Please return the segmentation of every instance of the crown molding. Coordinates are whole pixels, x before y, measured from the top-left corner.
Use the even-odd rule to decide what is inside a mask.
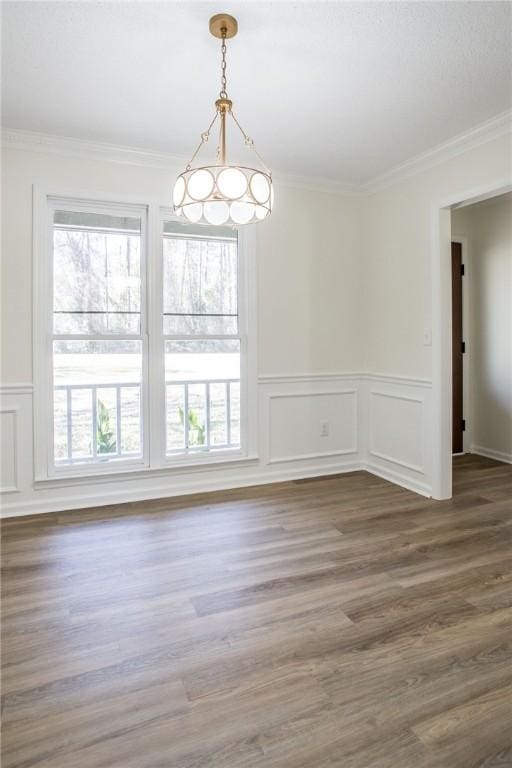
[[[2,128],[2,145],[7,148],[48,153],[69,157],[112,162],[123,164],[172,170],[176,171],[186,165],[189,159],[184,156],[132,147],[48,134],[13,128]],[[296,176],[277,171],[272,174],[274,180],[278,185],[303,188],[315,191],[346,195],[356,195],[360,193],[358,185],[348,184],[318,177]]]
[[[371,194],[377,192],[427,170],[481,145],[501,136],[512,132],[512,110],[507,110],[469,130],[412,158],[407,161],[396,166],[360,186],[360,193]]]
[[[346,183],[325,178],[291,175],[277,171],[273,173],[274,181],[279,185],[301,188],[334,194],[357,196],[375,193],[436,166],[467,151],[512,131],[512,110],[508,110],[457,136],[388,170],[384,173],[366,182],[359,184]],[[53,153],[57,155],[163,169],[176,170],[188,163],[188,158],[170,153],[54,135],[12,128],[2,128],[2,145],[7,148]]]
[[[179,155],[136,148],[55,135],[20,129],[2,128],[2,144],[6,147],[29,151],[38,151],[66,156],[100,160],[132,165],[145,166],[160,168],[172,168],[188,161]]]

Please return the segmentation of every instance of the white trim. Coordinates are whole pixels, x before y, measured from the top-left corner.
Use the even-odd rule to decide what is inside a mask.
[[[361,191],[368,194],[373,194],[397,183],[430,169],[459,155],[512,131],[512,110],[507,110],[462,133],[411,158],[361,185]]]
[[[13,452],[14,456],[13,469],[14,483],[10,486],[4,486],[0,487],[0,493],[20,493],[19,480],[19,448],[18,425],[18,420],[19,408],[16,406],[10,407],[0,408],[0,414],[4,414],[9,413],[13,414],[13,427],[14,431],[13,438]]]
[[[371,390],[370,393],[372,395],[386,397],[392,399],[402,400],[416,402],[423,404],[424,402],[423,398],[419,398],[413,396],[396,393],[379,391],[375,390]]]
[[[418,387],[429,388],[432,386],[432,380],[428,378],[416,377],[411,377],[400,375],[394,375],[382,373],[364,372],[359,372],[331,372],[309,373],[287,374],[263,374],[258,376],[258,382],[263,385],[276,384],[284,384],[307,383],[337,381],[366,380],[394,384]]]
[[[347,390],[323,390],[311,392],[296,391],[282,392],[267,395],[268,432],[267,459],[267,465],[287,463],[296,461],[322,459],[323,458],[347,455],[353,455],[358,453],[358,389],[349,389]],[[327,451],[306,453],[307,454],[296,454],[288,456],[271,458],[271,438],[272,434],[271,413],[270,404],[272,400],[305,397],[311,397],[332,396],[334,395],[354,395],[354,413],[355,435],[355,444],[353,448],[345,449],[336,449]]]
[[[11,148],[28,151],[37,151],[71,157],[79,157],[84,159],[114,162],[131,165],[164,168],[183,164],[187,159],[179,155],[122,145],[94,141],[15,128],[2,128],[2,143]]]
[[[436,499],[449,499],[452,495],[452,366],[451,361],[452,343],[451,318],[451,209],[466,201],[481,200],[512,189],[512,177],[497,178],[493,183],[463,191],[433,203],[431,209],[431,305],[432,327],[432,496]]]
[[[56,499],[22,501],[3,506],[3,517],[10,517],[55,512],[116,504],[162,498],[171,498],[215,491],[241,488],[322,476],[364,470],[363,465],[357,461],[348,461],[306,467],[271,470],[265,469],[252,473],[239,474],[227,480],[221,476],[202,473],[193,483],[189,477],[178,479],[174,478],[169,482],[143,490],[139,487],[129,490],[127,480],[122,489],[116,488],[88,494],[78,493]]]
[[[302,397],[319,397],[327,395],[332,395],[355,394],[357,400],[357,389],[350,389],[348,390],[325,390],[310,392],[293,391],[287,392],[281,392],[268,395],[268,401],[275,399]]]
[[[400,375],[360,372],[330,372],[328,373],[274,374],[263,374],[256,377],[257,382],[262,385],[275,384],[288,384],[331,381],[350,381],[360,379],[428,388],[432,387],[432,380],[428,378],[416,377],[408,377]],[[32,394],[35,386],[32,382],[16,383],[0,384],[0,394]],[[113,338],[109,335],[108,339]]]
[[[287,374],[262,374],[258,376],[258,382],[263,385],[272,384],[290,384],[334,381],[351,380],[360,379],[363,375],[359,372],[348,373],[340,372],[328,372],[324,373],[309,373]]]
[[[147,218],[148,231],[147,246],[147,294],[148,368],[149,372],[147,385],[149,441],[148,465],[152,470],[164,465],[165,457],[166,428],[162,429],[162,420],[165,420],[166,409],[165,404],[165,362],[163,332],[163,259],[162,212],[160,206],[149,202]]]
[[[32,383],[28,382],[22,382],[18,383],[0,384],[0,396],[15,395],[32,395],[34,387]]]
[[[152,468],[143,466],[128,468],[114,469],[101,473],[96,466],[88,474],[84,472],[72,474],[71,472],[65,475],[34,481],[34,489],[39,490],[95,484],[107,484],[122,481],[140,480],[163,477],[174,477],[179,471],[185,471],[193,475],[197,473],[220,468],[228,468],[232,466],[249,466],[260,460],[258,456],[245,456],[238,451],[228,455],[225,450],[214,457],[210,457],[207,463],[203,460],[197,460],[193,457],[184,455],[174,464]]]
[[[492,459],[510,464],[512,464],[512,454],[507,453],[475,445],[471,445],[469,451],[470,453],[478,455]]]
[[[374,193],[427,170],[463,153],[510,132],[512,128],[512,110],[507,110],[478,125],[391,168],[379,175],[359,184],[326,178],[290,175],[285,173],[274,172],[273,177],[277,184],[342,195],[359,196]],[[175,171],[185,165],[189,158],[170,153],[88,140],[54,135],[14,128],[3,128],[2,133],[2,144],[13,149],[44,152],[63,156],[172,170]]]
[[[314,460],[332,457],[357,454],[357,448],[355,449],[348,449],[319,452],[315,452],[303,454],[293,455],[282,457],[270,458],[267,462],[268,465],[284,464],[294,462],[298,462],[306,460]]]
[[[83,192],[72,194],[52,194],[34,185],[33,232],[33,325],[34,343],[33,348],[34,386],[34,448],[35,482],[55,477],[90,473],[89,462],[75,466],[56,465],[54,461],[53,384],[53,342],[61,336],[54,333],[52,308],[53,294],[53,250],[52,246],[53,212],[57,209],[101,212],[115,215],[120,213],[140,217],[141,226],[140,235],[141,313],[139,334],[123,334],[106,337],[111,341],[130,338],[140,343],[142,357],[140,414],[141,418],[141,456],[113,458],[112,464],[93,464],[98,474],[114,472],[119,465],[138,469],[149,465],[148,335],[147,330],[147,267],[148,203],[128,202],[121,198],[114,201],[103,196],[96,198]],[[86,336],[91,341],[101,340],[102,334]],[[62,335],[63,339],[80,339],[78,335]]]
[[[381,452],[370,449],[369,454],[378,458],[385,461],[390,462],[420,474],[424,474],[424,469],[420,466],[411,464],[390,456]]]
[[[353,372],[328,372],[322,373],[280,374],[262,374],[256,377],[257,382],[262,385],[273,384],[286,384],[332,381],[348,381],[360,379],[378,381],[429,388],[432,386],[432,380],[428,378],[417,377],[395,376],[388,374]],[[0,384],[0,394],[32,394],[35,386],[31,381],[18,383]],[[254,260],[251,268],[254,272]],[[254,288],[254,280],[250,283]]]
[[[431,489],[429,485],[420,482],[414,479],[396,472],[392,470],[378,466],[371,462],[367,462],[363,467],[367,472],[420,495],[430,498],[432,497]]]
[[[373,421],[373,409],[370,401],[369,408],[369,423],[370,427],[369,434],[369,440],[370,444],[368,450],[368,454],[386,461],[396,464],[405,468],[421,474],[425,474],[425,469],[423,465],[417,465],[406,462],[376,450],[373,445],[373,431],[372,427]],[[424,399],[419,397],[392,392],[387,392],[375,390],[370,390],[369,395],[404,401],[420,403],[422,412],[421,424],[423,428],[424,414]],[[423,433],[418,436],[421,445],[423,445]]]
[[[162,425],[162,416],[165,412],[165,388],[162,316],[162,221],[176,218],[170,210],[153,199],[135,198],[125,196],[69,190],[52,193],[33,185],[33,298],[34,438],[35,484],[66,478],[113,476],[130,472],[134,474],[146,469],[170,471],[175,467],[206,466],[225,460],[243,460],[257,455],[257,361],[256,314],[257,310],[256,281],[255,229],[246,227],[238,230],[238,291],[239,335],[232,337],[241,340],[241,409],[240,424],[242,445],[240,451],[232,450],[199,456],[180,455],[166,456],[165,429]],[[51,306],[51,228],[48,212],[58,206],[71,209],[133,212],[141,217],[141,334],[132,338],[142,343],[143,357],[141,415],[142,457],[114,459],[107,464],[60,465],[55,467],[53,463],[53,426],[52,409],[47,406],[53,391],[51,357],[53,333]],[[105,336],[109,341],[120,337]],[[84,336],[95,341],[98,336]],[[76,340],[77,334],[68,337]]]
[[[189,160],[189,156],[182,156],[171,153],[141,148],[49,134],[14,128],[3,128],[2,133],[2,143],[5,147],[20,150],[48,153],[66,157],[75,157],[88,160],[109,162],[162,169],[176,172],[185,167]],[[308,189],[312,191],[326,192],[343,195],[360,195],[360,185],[320,177],[300,176],[274,171],[272,175],[274,182],[280,185]]]
[[[425,388],[430,388],[432,385],[432,380],[427,378],[415,377],[410,377],[399,375],[394,375],[378,373],[364,373],[360,375],[362,379],[382,383],[386,383],[405,386]]]
[[[369,416],[372,386],[366,384],[366,380],[379,382],[386,395],[397,399],[419,401],[424,393],[426,407],[430,402],[429,380],[399,376],[395,377],[385,374],[329,372],[325,373],[262,376],[259,384],[260,404],[264,412],[263,404],[269,398],[310,396],[317,397],[324,394],[358,393],[354,408],[356,415],[356,448],[322,451],[315,451],[313,445],[310,453],[278,456],[273,459],[267,454],[260,459],[255,452],[245,456],[236,451],[220,452],[206,463],[199,457],[182,457],[175,464],[152,468],[120,466],[103,474],[91,466],[78,476],[68,475],[33,482],[31,474],[21,488],[21,497],[4,505],[4,514],[9,516],[119,503],[270,483],[350,471],[364,470],[425,496],[431,496],[429,467],[427,462],[423,477],[417,477],[417,468],[410,469],[407,462],[393,460],[397,470],[387,464],[394,456],[372,457],[368,449],[370,431]],[[19,398],[20,408],[31,408],[33,402]],[[393,384],[401,389],[397,392],[390,391]],[[424,458],[431,458],[424,448]],[[430,431],[426,422],[422,428]],[[403,472],[398,471],[401,464]]]

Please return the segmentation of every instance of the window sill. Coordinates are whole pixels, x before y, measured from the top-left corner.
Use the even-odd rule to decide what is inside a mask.
[[[255,454],[248,455],[237,451],[236,454],[220,455],[213,458],[209,456],[194,457],[184,456],[174,459],[167,458],[166,462],[158,467],[146,467],[139,465],[128,467],[114,468],[110,471],[89,468],[79,471],[62,473],[49,477],[37,478],[34,482],[34,489],[58,488],[67,486],[86,485],[92,483],[107,483],[117,479],[142,479],[162,477],[182,471],[187,471],[194,473],[212,470],[233,465],[251,465],[257,462],[260,458]]]

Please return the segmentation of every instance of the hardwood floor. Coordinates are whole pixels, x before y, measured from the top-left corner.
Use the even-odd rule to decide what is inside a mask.
[[[512,467],[479,457],[463,457],[455,463],[453,500],[433,502],[363,472],[199,496],[7,520],[3,526],[3,768],[463,768],[512,766]]]

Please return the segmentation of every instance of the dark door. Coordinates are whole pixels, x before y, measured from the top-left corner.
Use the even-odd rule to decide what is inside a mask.
[[[463,273],[462,258],[462,247],[461,243],[451,242],[452,271],[452,376],[453,398],[452,410],[453,414],[452,443],[452,453],[463,453],[463,338],[462,315],[462,277]]]

